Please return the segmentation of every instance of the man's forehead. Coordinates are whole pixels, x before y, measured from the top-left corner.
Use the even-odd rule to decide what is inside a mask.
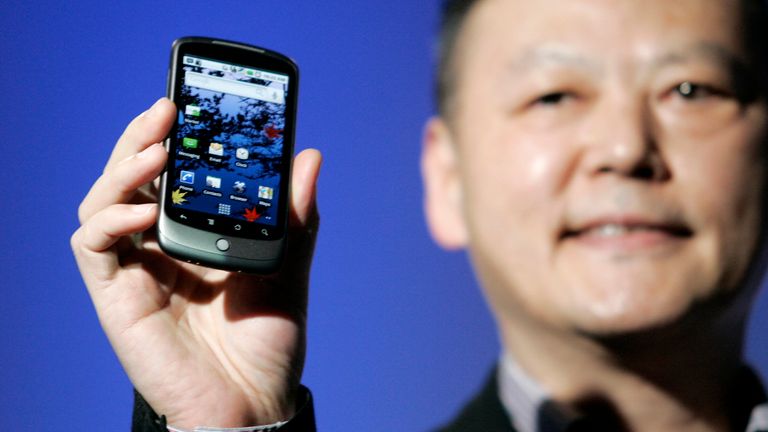
[[[747,1],[764,1],[759,0],[657,0],[569,0],[567,4],[557,0],[538,0],[534,2],[519,0],[483,0],[473,12],[464,30],[462,56],[480,48],[493,51],[496,56],[503,55],[510,68],[556,63],[594,69],[595,58],[610,55],[638,55],[658,64],[681,63],[697,58],[726,64],[735,54],[745,54],[743,13],[733,7]],[[554,3],[561,4],[560,8],[552,7]]]
[[[508,68],[511,73],[524,73],[532,69],[553,65],[580,69],[595,74],[602,72],[603,66],[600,60],[600,53],[588,52],[566,45],[545,43],[524,49],[508,61]],[[698,60],[725,65],[731,64],[736,61],[732,52],[721,45],[708,41],[701,41],[688,44],[672,45],[647,58],[650,68],[660,68],[671,65],[683,64]]]
[[[569,28],[578,28],[581,24],[599,22],[601,26],[589,28],[590,32],[600,34],[609,29],[630,30],[633,25],[652,23],[674,30],[674,24],[716,20],[725,21],[734,18],[738,20],[746,14],[740,13],[746,5],[764,4],[767,0],[568,0],[479,0],[470,11],[468,31],[479,32],[483,30],[505,29],[510,33],[526,32],[530,36],[543,36],[560,33]],[[559,26],[547,25],[556,22]],[[710,28],[711,32],[719,28]]]

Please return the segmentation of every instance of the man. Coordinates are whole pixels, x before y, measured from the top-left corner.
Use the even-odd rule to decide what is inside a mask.
[[[760,383],[743,363],[742,344],[749,307],[765,271],[764,229],[768,114],[764,43],[765,10],[760,0],[474,0],[448,2],[443,30],[439,86],[440,115],[427,124],[422,162],[427,216],[434,239],[445,248],[467,248],[498,323],[505,354],[487,387],[446,430],[513,430],[752,431],[768,429],[768,404]],[[303,356],[307,278],[316,224],[313,195],[321,157],[314,149],[297,155],[294,175],[290,247],[284,271],[269,278],[230,274],[176,262],[160,253],[149,230],[137,246],[127,237],[150,229],[157,215],[153,197],[140,190],[161,172],[166,155],[158,144],[170,128],[176,109],[163,99],[127,127],[104,172],[80,207],[81,228],[72,236],[73,249],[107,335],[139,394],[136,430],[162,430],[165,421],[173,427],[271,425],[278,430],[313,430],[311,398],[299,384]]]

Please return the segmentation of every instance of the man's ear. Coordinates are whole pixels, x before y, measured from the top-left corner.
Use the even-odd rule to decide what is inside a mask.
[[[457,249],[464,248],[467,243],[467,230],[463,210],[463,193],[457,149],[450,130],[443,119],[434,116],[427,123],[424,131],[421,164],[421,168],[425,194],[424,199],[424,206],[427,223],[433,238],[441,246],[446,249]]]

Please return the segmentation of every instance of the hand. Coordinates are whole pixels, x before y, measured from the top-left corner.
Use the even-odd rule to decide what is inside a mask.
[[[265,276],[225,272],[177,261],[165,255],[158,247],[153,229],[157,216],[156,192],[153,183],[165,166],[167,153],[159,143],[168,133],[177,114],[173,102],[162,98],[149,110],[132,121],[116,145],[101,177],[97,180],[79,208],[80,228],[72,235],[71,244],[80,270],[106,334],[133,384],[158,414],[166,415],[169,424],[181,427],[208,426],[231,427],[271,423],[288,419],[293,415],[295,399],[303,366],[308,279],[318,221],[315,203],[316,182],[321,160],[320,152],[308,149],[297,156],[294,164],[288,242],[284,266],[278,274]],[[141,240],[131,240],[134,234],[141,234]]]

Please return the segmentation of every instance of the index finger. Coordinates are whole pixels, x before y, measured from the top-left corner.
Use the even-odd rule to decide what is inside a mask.
[[[176,106],[166,97],[160,99],[149,109],[135,118],[127,127],[115,146],[109,160],[104,169],[105,172],[113,169],[116,164],[140,152],[153,144],[160,142],[166,137],[170,130],[176,115]]]

